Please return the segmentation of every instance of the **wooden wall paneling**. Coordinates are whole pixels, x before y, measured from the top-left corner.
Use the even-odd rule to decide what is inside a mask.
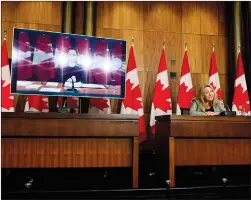
[[[134,52],[137,68],[140,71],[145,69],[144,62],[144,56],[143,58],[144,53],[143,44],[143,31],[124,30],[123,30],[122,33],[122,39],[127,41],[127,51],[126,60],[128,60],[128,59],[130,48],[132,44],[132,36],[134,39]]]
[[[96,35],[98,37],[112,38],[115,39],[123,39],[123,30],[117,29],[109,29],[97,28]]]
[[[193,73],[200,73],[202,72],[201,57],[201,35],[183,34],[182,35],[182,46],[181,46],[183,54],[182,55],[182,63],[183,61],[185,46],[185,42],[187,42],[188,46],[188,51],[187,49],[190,68],[190,72]]]
[[[139,30],[142,30],[143,26],[143,2],[105,2],[104,7],[103,24],[103,28],[128,29]]]
[[[144,7],[143,16],[144,20],[143,29],[146,30],[155,30],[173,32],[181,32],[181,2],[144,2]]]
[[[16,28],[32,29],[36,29],[37,31],[38,27],[38,24],[28,23],[16,23]]]
[[[1,19],[3,23],[3,21],[6,22],[16,22],[17,18],[17,4],[21,3],[19,2],[14,2],[2,1],[1,4]]]
[[[182,2],[182,33],[186,33],[199,34],[201,33],[201,14],[200,16],[201,10],[201,3],[199,2]]]
[[[143,96],[144,110],[145,113],[150,113],[151,111],[151,106],[153,98],[153,94],[155,86],[157,75],[157,71],[148,71],[144,72],[145,79],[144,86],[145,87]]]
[[[194,90],[196,94],[197,95],[199,88],[202,84],[208,84],[208,77],[209,79],[208,73],[204,74],[200,73],[193,73],[191,74],[192,78],[192,85],[193,83]]]
[[[218,36],[202,35],[201,36],[201,72],[204,73],[208,73],[209,75],[210,65],[211,57],[213,49],[213,44],[215,44],[215,47],[216,61],[218,61],[217,55],[218,47],[219,49],[218,40]]]
[[[229,99],[228,98],[228,92],[229,94],[228,90],[228,86],[227,83],[228,75],[222,74],[219,75],[220,80],[220,84],[223,95],[223,99],[225,103],[227,103]],[[232,86],[233,88],[234,86],[234,82]],[[229,87],[231,87],[230,85]]]
[[[75,30],[75,34],[78,34],[83,35],[84,27],[84,2],[82,1],[76,1],[75,4],[76,8],[75,6],[75,15],[74,20],[75,18],[75,24],[74,26]],[[96,19],[96,22],[99,23],[99,22],[97,21],[101,19]],[[98,10],[99,12],[99,7]]]
[[[218,24],[218,35],[221,36],[228,36],[227,26],[227,22],[226,11],[225,2],[218,2],[218,11],[219,15]]]
[[[40,24],[48,24],[57,25],[61,25],[62,17],[62,2],[58,1],[55,2],[51,1],[47,1],[49,2],[43,1],[45,2],[39,2],[40,6],[39,4],[38,22]]]
[[[201,34],[210,35],[218,35],[218,7],[217,3],[213,2],[200,2],[201,4]]]
[[[153,71],[157,72],[158,70],[160,59],[161,54],[163,47],[164,36],[163,32],[157,31],[143,31],[143,50],[144,52],[142,56],[144,60],[144,69],[147,71]]]
[[[11,22],[2,22],[1,27],[2,25],[1,30],[1,44],[2,44],[4,37],[4,30],[8,31],[7,32],[7,40],[6,38],[7,42],[8,56],[10,59],[12,56],[12,48],[13,32],[13,27],[15,27],[15,23]]]
[[[164,35],[166,46],[166,57],[168,72],[177,72],[179,73],[181,70],[183,55],[182,56],[183,51],[182,47],[184,47],[182,43],[182,35],[178,33],[166,33],[165,31]],[[172,60],[176,62],[173,63],[171,62]],[[178,76],[178,74],[176,75]]]
[[[61,32],[61,25],[57,25],[43,24],[38,24],[38,30],[48,31],[57,32]]]
[[[220,35],[218,40],[219,42],[217,58],[218,70],[220,74],[228,74],[229,61],[228,60],[228,46],[229,48],[228,42],[228,38],[226,37],[222,37]]]
[[[103,24],[104,14],[104,6],[109,2],[102,1],[98,1],[100,2],[96,2],[96,10],[95,14],[97,15],[95,15],[96,19],[95,22],[96,32],[97,34],[97,29],[104,28],[103,26],[104,22]]]
[[[41,2],[30,1],[32,2],[25,2],[23,1],[18,4],[17,5],[17,22],[24,23],[38,23],[39,21],[40,3]]]

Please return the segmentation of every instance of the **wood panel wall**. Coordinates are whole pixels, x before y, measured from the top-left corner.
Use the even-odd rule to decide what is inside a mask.
[[[127,40],[127,60],[128,56],[132,37],[134,38],[135,55],[137,66],[139,73],[140,85],[143,95],[144,112],[146,113],[146,119],[148,123],[155,81],[164,39],[166,42],[166,56],[168,67],[168,72],[177,72],[177,79],[169,79],[171,89],[173,110],[175,113],[176,107],[176,103],[180,74],[184,51],[184,43],[188,42],[188,54],[193,84],[196,91],[201,84],[208,82],[209,69],[213,43],[215,43],[215,49],[222,90],[224,94],[224,98],[227,102],[228,93],[227,88],[227,71],[228,63],[227,58],[228,40],[228,36],[226,24],[226,14],[224,2],[97,2],[96,31],[96,35],[102,37],[115,38]],[[115,100],[111,103],[113,112],[117,111],[121,101]]]

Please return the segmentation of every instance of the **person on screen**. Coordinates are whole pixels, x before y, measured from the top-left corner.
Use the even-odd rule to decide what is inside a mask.
[[[217,115],[221,112],[226,110],[223,103],[219,100],[218,99],[216,94],[212,86],[211,85],[203,84],[199,89],[197,97],[192,100],[192,104],[190,109],[189,112],[190,115],[200,115],[213,116]]]
[[[66,82],[71,82],[69,83],[76,82],[86,83],[88,82],[87,71],[82,67],[81,67],[77,61],[78,61],[78,55],[76,50],[74,49],[69,49],[68,53],[64,59],[66,59],[66,63],[61,69],[60,67],[60,72],[58,72],[57,77],[61,80],[56,80],[59,82],[63,82],[64,85],[65,83]]]

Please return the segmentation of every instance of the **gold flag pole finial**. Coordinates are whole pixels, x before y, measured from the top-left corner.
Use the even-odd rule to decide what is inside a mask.
[[[213,43],[213,53],[215,50],[215,43]]]
[[[187,51],[187,42],[185,42],[185,51]]]
[[[238,48],[238,52],[240,52],[241,46],[239,43]]]
[[[166,42],[165,41],[165,37],[163,43],[163,48],[165,49]]]
[[[8,38],[7,37],[7,30],[4,30],[4,39]]]
[[[132,36],[132,46],[134,46],[134,38]]]

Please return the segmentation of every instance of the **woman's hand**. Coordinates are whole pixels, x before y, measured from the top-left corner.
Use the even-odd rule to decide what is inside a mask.
[[[218,115],[214,112],[208,111],[210,112],[205,112],[206,116],[213,116]]]

